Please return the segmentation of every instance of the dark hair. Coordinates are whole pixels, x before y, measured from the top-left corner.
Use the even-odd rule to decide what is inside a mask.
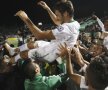
[[[64,2],[60,2],[55,5],[54,10],[57,10],[62,14],[67,11],[69,14],[71,18],[74,14],[74,10],[72,2],[68,0],[69,1]]]
[[[29,62],[26,62],[26,63],[23,70],[24,70],[24,74],[26,79],[28,79],[33,80],[36,74],[35,70],[36,68],[31,60],[26,60]]]
[[[93,59],[89,65],[88,64],[87,71],[87,79],[89,80],[88,83],[89,81],[89,85],[90,83],[92,87],[97,90],[104,90],[108,85],[108,59],[106,59],[102,57],[96,57],[95,59],[94,57],[94,61]]]

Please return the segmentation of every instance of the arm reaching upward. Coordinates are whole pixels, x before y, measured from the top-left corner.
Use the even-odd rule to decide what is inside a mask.
[[[28,27],[31,32],[36,38],[36,39],[40,40],[38,39],[55,39],[55,38],[51,30],[45,31],[43,31],[40,29],[32,22],[24,11],[21,10],[19,11],[14,15],[19,17],[20,17],[20,18]]]
[[[57,16],[56,16],[50,8],[44,1],[40,1],[39,3],[38,1],[38,5],[42,6],[45,10],[47,10],[48,13],[53,21],[56,25],[60,25],[61,23]]]
[[[108,36],[108,32],[105,30],[105,26],[101,20],[95,15],[93,15],[93,18],[97,20],[98,23],[101,28],[102,33],[101,38],[103,39]]]
[[[71,61],[71,55],[72,49],[68,48],[67,47],[66,43],[65,46],[61,45],[59,46],[59,50],[61,53],[65,52],[66,61],[66,65],[67,73],[71,79],[79,85],[80,85],[81,79],[81,77],[84,77],[80,75],[73,72],[73,67]],[[62,55],[63,55],[63,54],[62,53]]]
[[[70,78],[77,84],[80,85],[81,79],[81,77],[84,77],[80,75],[73,72],[73,66],[71,62],[71,51],[73,50],[69,49],[68,50],[68,54],[66,62],[67,72],[68,73]]]
[[[100,31],[105,32],[105,30],[103,22],[95,15],[91,16],[96,20],[97,20],[98,23],[102,30]]]

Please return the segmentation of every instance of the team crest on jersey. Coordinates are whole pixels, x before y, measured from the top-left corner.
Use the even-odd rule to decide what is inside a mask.
[[[65,29],[61,26],[60,26],[58,27],[57,28],[59,32],[60,32],[64,30]]]

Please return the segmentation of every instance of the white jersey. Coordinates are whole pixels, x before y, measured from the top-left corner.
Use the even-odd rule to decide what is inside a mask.
[[[55,29],[52,30],[53,35],[55,36],[55,40],[53,40],[50,42],[43,41],[39,41],[37,42],[39,46],[39,48],[34,49],[30,50],[28,56],[29,54],[29,58],[38,58],[49,62],[53,62],[54,60],[58,58],[57,52],[58,53],[59,53],[58,48],[59,48],[58,45],[63,44],[64,44],[64,41],[69,47],[73,47],[76,43],[79,33],[80,24],[76,21],[69,23],[65,23],[59,26]]]
[[[54,35],[56,39],[51,41],[52,42],[54,42],[59,43],[57,42],[61,43],[66,42],[68,46],[69,45],[70,46],[76,44],[77,39],[79,34],[79,30],[80,26],[78,22],[76,21],[75,21],[71,23],[65,23],[57,27],[56,29],[52,30],[53,34]]]

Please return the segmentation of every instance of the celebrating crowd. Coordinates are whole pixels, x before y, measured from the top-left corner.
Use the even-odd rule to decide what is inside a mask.
[[[48,5],[43,1],[38,2],[38,6],[39,5],[48,12],[49,15],[57,27],[51,30],[45,30],[47,31],[42,30],[32,22],[26,12],[21,10],[16,13],[15,16],[19,17],[27,26],[34,37],[36,39],[31,39],[32,37],[27,41],[28,42],[23,44],[16,47],[12,47],[5,39],[3,43],[2,42],[2,47],[0,51],[0,89],[5,90],[107,90],[108,82],[108,51],[107,53],[108,45],[108,22],[107,18],[103,23],[96,15],[93,15],[91,19],[89,21],[91,20],[91,23],[87,23],[87,21],[84,21],[80,23],[74,19],[74,8],[72,2],[69,0],[59,0],[61,1],[57,2],[52,11]],[[81,26],[83,26],[84,30],[81,29]]]

